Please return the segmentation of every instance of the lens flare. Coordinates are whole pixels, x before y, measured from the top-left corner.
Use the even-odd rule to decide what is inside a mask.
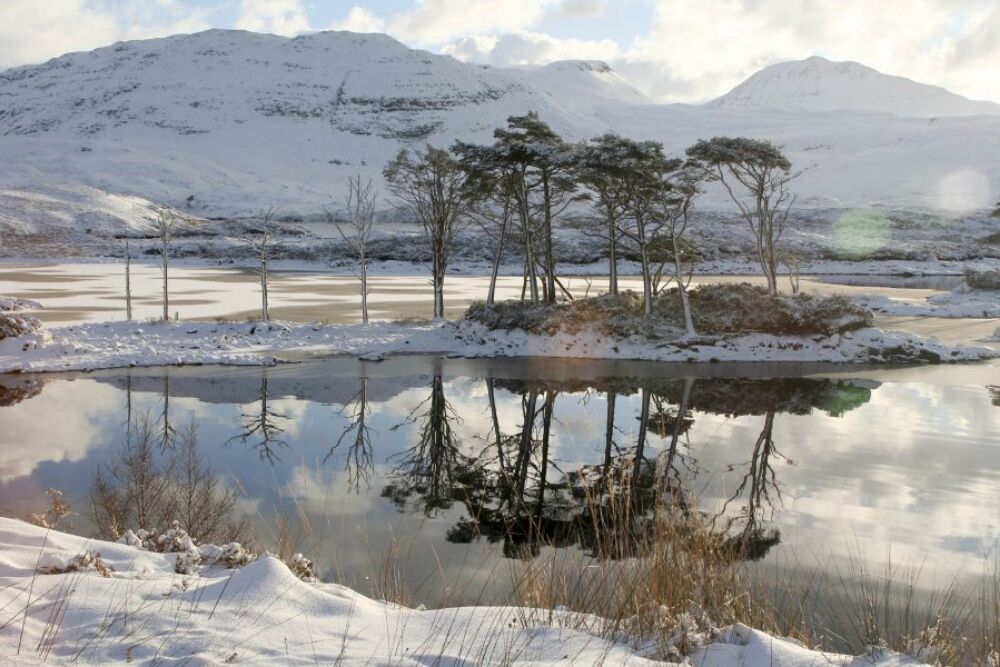
[[[873,253],[886,245],[890,237],[889,220],[882,214],[874,211],[863,209],[855,209],[844,214],[833,224],[831,232],[831,246],[841,258],[858,260],[870,257]]]
[[[939,181],[937,194],[938,208],[955,213],[969,213],[988,208],[992,204],[990,182],[984,173],[968,169],[950,173]]]

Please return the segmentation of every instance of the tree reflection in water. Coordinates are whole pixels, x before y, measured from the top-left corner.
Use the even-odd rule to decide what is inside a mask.
[[[345,456],[345,468],[348,474],[348,483],[355,492],[361,492],[361,483],[364,482],[366,490],[370,485],[370,479],[374,469],[374,456],[372,446],[372,438],[373,430],[369,421],[370,409],[368,405],[368,378],[362,375],[359,379],[360,389],[343,408],[340,415],[349,415],[347,426],[342,431],[336,442],[332,445],[323,460],[324,466],[339,451],[342,445],[348,444]]]
[[[289,420],[288,416],[273,409],[270,403],[267,374],[263,374],[260,379],[259,400],[259,408],[255,411],[243,412],[241,416],[242,431],[226,441],[227,446],[237,441],[256,452],[261,459],[271,464],[282,461],[277,452],[288,447],[288,442],[283,439],[284,425]]]
[[[447,533],[447,540],[460,544],[482,538],[501,545],[504,555],[514,558],[534,558],[544,546],[578,546],[597,558],[633,557],[653,533],[658,521],[709,522],[717,547],[735,558],[761,559],[780,539],[780,533],[768,525],[781,496],[774,460],[785,459],[774,444],[774,426],[778,413],[807,414],[815,408],[836,416],[868,401],[871,392],[868,388],[822,380],[768,380],[678,379],[642,381],[573,382],[485,380],[491,433],[460,443],[454,425],[460,420],[446,398],[443,377],[434,375],[428,397],[413,410],[405,423],[417,424],[417,443],[398,456],[383,494],[401,507],[410,507],[431,515],[458,508],[462,514]],[[761,415],[764,424],[747,461],[733,467],[746,470],[735,492],[725,501],[717,515],[704,514],[688,488],[700,471],[688,440],[696,421],[695,412],[736,416]],[[552,455],[553,425],[559,396],[586,390],[604,391],[607,405],[601,461],[563,472]],[[631,445],[620,442],[624,434],[616,424],[620,396],[638,395],[638,420]],[[521,424],[507,432],[497,415],[498,388],[515,395],[520,404]]]
[[[445,398],[443,379],[439,373],[434,375],[428,397],[414,408],[403,423],[392,428],[397,430],[410,423],[417,424],[417,443],[395,457],[395,466],[389,481],[382,494],[403,508],[412,500],[416,500],[424,513],[431,515],[451,507],[465,478],[465,472],[471,469],[467,462],[467,457],[462,454],[452,424],[460,420]]]

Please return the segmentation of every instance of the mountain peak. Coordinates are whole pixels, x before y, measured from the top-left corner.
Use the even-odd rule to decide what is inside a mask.
[[[1000,104],[971,100],[936,86],[919,83],[903,77],[884,74],[861,63],[850,61],[834,61],[815,55],[804,59],[777,63],[760,70],[728,93],[707,104],[719,108],[766,108],[822,112],[849,111],[890,113],[901,116],[924,117],[970,115],[1000,115]]]

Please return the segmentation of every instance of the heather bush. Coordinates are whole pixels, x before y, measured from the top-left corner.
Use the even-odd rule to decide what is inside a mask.
[[[780,335],[829,335],[871,326],[873,314],[844,296],[821,296],[804,294],[769,296],[765,288],[744,284],[730,285],[705,285],[689,291],[696,328],[701,334],[714,335],[758,332]],[[498,302],[490,306],[479,302],[470,306],[464,318],[482,324],[492,330],[522,330],[533,334],[551,335],[561,332],[573,334],[586,327],[613,337],[641,335],[657,339],[683,336],[683,317],[676,287],[657,295],[650,318],[643,317],[641,296],[631,291],[555,304],[533,304],[523,301]]]
[[[965,273],[965,279],[967,284],[970,288],[979,290],[1000,291],[1000,269],[993,269],[991,270],[967,270]]]

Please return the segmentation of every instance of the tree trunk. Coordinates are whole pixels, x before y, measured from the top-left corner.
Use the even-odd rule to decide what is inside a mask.
[[[636,240],[639,247],[643,285],[644,305],[644,316],[648,318],[652,315],[652,279],[648,255],[644,216],[641,211],[636,211]]]
[[[530,216],[526,199],[527,195],[523,182],[521,188],[521,195],[518,202],[519,210],[519,216],[521,221],[523,237],[525,262],[525,266],[530,295],[531,299],[531,303],[539,303],[536,269],[532,237]]]
[[[616,225],[613,216],[609,214],[607,217],[609,238],[609,294],[618,295],[617,251],[617,234]]]
[[[434,260],[432,268],[433,273],[434,307],[434,319],[444,319],[444,297],[443,293],[444,275],[443,260],[438,253]]]
[[[495,293],[498,274],[502,258],[508,222],[508,208],[506,204],[501,225],[500,233],[493,264],[487,298],[487,305],[492,305],[495,301]]]
[[[607,397],[606,427],[605,440],[605,448],[602,475],[602,486],[607,487],[607,480],[610,470],[614,440],[614,430],[616,399],[617,395],[614,391],[609,391]]]
[[[261,261],[260,273],[261,283],[262,305],[262,320],[266,322],[269,321],[268,292],[268,275],[267,260],[262,258]]]
[[[542,180],[543,190],[545,248],[546,302],[554,303],[556,298],[555,279],[555,261],[553,251],[553,237],[551,207],[551,193],[548,175],[544,175]]]
[[[364,242],[362,241],[360,256],[360,266],[361,292],[362,318],[363,324],[369,324],[367,278],[367,263]]]
[[[167,238],[165,235],[162,240],[161,252],[162,256],[163,290],[163,321],[169,321],[169,307],[168,284],[168,243]]]
[[[646,442],[648,426],[650,402],[651,395],[649,389],[643,388],[642,391],[640,419],[632,478],[631,482],[632,486],[631,491],[633,507],[630,509],[635,509],[634,504],[638,500],[639,486],[639,481],[641,473],[641,468]]]
[[[684,282],[681,260],[681,251],[678,246],[678,239],[672,228],[671,233],[672,250],[674,269],[674,277],[677,283],[685,325],[685,331],[688,336],[692,336],[696,335],[689,299]]]
[[[130,266],[130,249],[127,237],[125,240],[125,285],[126,307],[126,316],[128,321],[131,321],[133,317],[131,291]]]

